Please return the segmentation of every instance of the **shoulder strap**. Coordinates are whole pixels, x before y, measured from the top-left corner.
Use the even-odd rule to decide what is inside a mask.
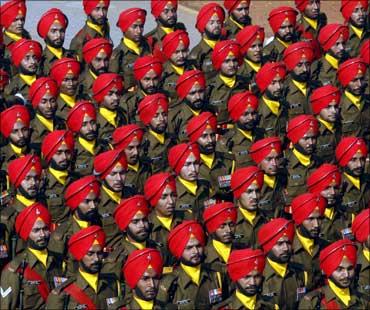
[[[90,298],[90,297],[85,294],[76,284],[73,283],[66,287],[65,287],[64,291],[74,298],[78,303],[87,305],[87,309],[90,310],[96,310],[96,307],[94,303]]]
[[[39,282],[38,286],[38,290],[41,296],[46,303],[47,298],[49,294],[49,287],[47,283],[40,274],[38,274],[35,270],[30,268],[28,264],[27,265],[24,271],[24,278],[29,281],[37,281]],[[20,268],[18,268],[17,273],[21,272]]]

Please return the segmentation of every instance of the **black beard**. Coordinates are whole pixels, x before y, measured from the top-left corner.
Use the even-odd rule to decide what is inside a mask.
[[[345,167],[344,168],[344,172],[350,175],[350,176],[357,177],[358,177],[358,176],[354,174],[352,170],[350,170],[347,166]],[[362,169],[362,174],[364,173],[364,169]]]
[[[104,186],[108,188],[110,190],[114,192],[116,192],[106,181],[104,178],[103,182]]]
[[[177,22],[177,18],[173,24],[169,24],[165,19],[164,21],[161,17],[157,17],[159,18],[157,19],[160,24],[164,27],[171,28],[175,26]]]
[[[237,18],[233,15],[235,14],[231,14],[233,19],[244,26],[249,25],[251,24],[251,20],[250,16],[245,17],[246,19],[245,21],[237,20]]]
[[[48,240],[48,241],[45,246],[40,246],[33,241],[34,240],[28,239],[27,242],[27,246],[30,248],[37,250],[42,250],[46,249],[49,241],[49,237]]]
[[[101,263],[97,264],[99,265],[99,269],[98,271],[92,270],[86,266],[83,262],[83,261],[78,262],[80,263],[80,266],[82,269],[84,271],[91,274],[95,274],[99,272],[101,269],[102,265]]]
[[[37,70],[34,72],[28,70],[21,65],[19,65],[18,70],[19,68],[20,73],[26,75],[31,75],[29,76],[35,75]]]
[[[206,29],[205,28],[205,33],[207,37],[208,38],[212,40],[216,40],[220,39],[221,35],[221,33],[217,35],[214,34],[210,32]]]
[[[277,97],[273,95],[270,91],[266,89],[264,95],[265,93],[265,95],[268,99],[273,100],[279,101],[280,97]]]
[[[252,130],[257,127],[258,121],[257,119],[256,121],[250,122],[246,124],[241,124],[238,120],[237,125],[238,127],[243,130]]]
[[[274,255],[272,251],[269,251],[268,255],[267,255],[272,261],[282,264],[286,263],[290,260],[291,254],[288,255],[290,255],[288,260],[286,261],[281,260],[281,259]]]
[[[340,284],[331,276],[329,278],[334,284],[340,288],[344,289],[348,287],[344,287]]]
[[[318,238],[316,237],[311,236],[310,232],[302,225],[299,226],[299,231],[302,236],[306,238],[313,239],[311,240],[315,240]]]
[[[90,15],[88,17],[89,20],[90,18],[91,22],[97,25],[101,25],[100,26],[107,24],[107,18],[104,18],[102,22],[99,22],[94,18]]]
[[[209,155],[215,152],[215,147],[214,145],[213,150],[209,150],[199,144],[198,145],[198,146],[200,153],[207,155]]]
[[[60,44],[56,44],[53,42],[47,37],[45,37],[45,43],[50,46],[54,48],[62,48],[64,43],[64,39]]]
[[[25,189],[21,186],[20,187],[19,185],[18,190],[21,194],[23,196],[28,199],[35,199],[37,196],[37,192],[36,195],[32,196],[27,193]]]
[[[70,163],[68,163],[67,168],[64,168],[58,165],[55,161],[56,160],[51,159],[50,163],[50,167],[54,169],[59,171],[63,171],[68,170],[68,169],[70,165]]]
[[[256,294],[250,294],[245,290],[237,283],[236,284],[236,285],[239,291],[243,294],[247,296],[251,297],[261,292],[261,287],[256,287]]]
[[[156,133],[158,134],[162,134],[166,131],[167,127],[167,126],[163,129],[165,130],[159,130],[158,128],[154,128],[153,126],[149,124],[150,129]]]
[[[146,241],[149,237],[150,230],[148,233],[148,236],[147,237],[143,239],[139,239],[135,234],[134,235],[128,227],[126,230],[127,237],[128,236],[133,240],[136,242],[143,243],[141,242],[146,242]]]
[[[93,131],[94,137],[92,139],[88,137],[84,134],[83,135],[80,131],[79,135],[84,139],[88,141],[94,141],[97,137],[97,131],[95,131],[94,133]]]
[[[97,209],[92,210],[86,213],[84,213],[79,209],[81,208],[77,208],[76,211],[79,219],[85,221],[91,222],[95,222],[97,217]]]
[[[185,98],[185,103],[191,108],[197,110],[201,109],[203,108],[205,104],[204,101],[197,101],[193,103],[191,103],[187,100]]]
[[[314,151],[313,149],[312,153],[308,153],[297,143],[298,144],[294,144],[294,148],[300,152],[301,153],[307,156],[310,155],[312,155],[314,153],[315,149],[314,147]]]
[[[291,75],[293,79],[299,82],[307,82],[309,80],[310,76],[309,72],[304,74],[298,75],[293,72],[291,72]]]

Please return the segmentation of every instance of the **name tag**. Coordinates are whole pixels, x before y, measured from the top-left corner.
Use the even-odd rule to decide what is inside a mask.
[[[130,63],[126,65],[128,66],[127,67],[130,69],[132,69],[134,65],[134,63]]]
[[[205,60],[203,64],[207,66],[208,66],[212,65],[213,67],[212,62],[211,60]]]
[[[217,106],[218,106],[223,104],[224,102],[224,100],[216,100],[209,103],[212,105]]]
[[[299,301],[303,298],[306,293],[307,289],[306,291],[306,287],[299,287],[301,288],[297,288],[297,301]]]
[[[190,303],[190,299],[186,299],[178,301],[175,303],[178,305],[182,305],[189,304]]]
[[[47,198],[50,199],[58,198],[59,196],[59,195],[55,193],[51,193],[47,195]]]
[[[269,205],[271,202],[271,200],[267,200],[269,199],[265,200],[261,200],[259,203],[260,207],[261,206]]]
[[[152,163],[157,163],[161,161],[162,159],[162,157],[160,156],[156,156],[158,157],[152,157],[151,160]]]
[[[105,213],[101,214],[102,219],[103,218],[107,218],[112,216],[112,214],[110,213]]]
[[[108,307],[111,306],[118,301],[118,297],[113,297],[111,298],[107,298],[106,301]]]
[[[250,153],[246,150],[244,151],[242,151],[235,153],[240,156],[243,155],[247,155]]]
[[[86,304],[79,304],[81,305],[77,305],[76,308],[77,309],[87,309],[88,308]]]
[[[345,206],[349,208],[352,208],[358,204],[358,201],[350,201],[348,202],[343,204],[343,206]]]
[[[324,144],[318,145],[318,148],[324,150],[324,149],[328,149],[332,147],[332,144],[328,143],[330,144]]]
[[[192,206],[189,204],[183,204],[179,205],[180,210],[181,209],[186,209],[184,210],[188,209],[191,209]]]
[[[219,176],[218,179],[218,183],[220,188],[226,188],[230,187],[231,181],[231,175],[225,175],[223,176]]]
[[[221,302],[222,300],[222,290],[221,288],[217,288],[209,291],[209,300],[211,304],[215,304]]]
[[[26,284],[29,285],[39,285],[41,282],[37,280],[33,281],[26,281]]]
[[[297,180],[302,178],[302,176],[298,174],[293,174],[295,175],[291,175],[291,179],[296,180]]]
[[[84,169],[89,167],[89,164],[77,164],[76,167],[78,169]]]

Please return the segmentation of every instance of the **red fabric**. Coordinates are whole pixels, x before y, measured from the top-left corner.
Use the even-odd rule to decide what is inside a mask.
[[[301,12],[305,12],[304,11],[306,7],[309,2],[309,0],[295,0],[295,5],[297,9]]]
[[[366,64],[362,59],[363,58],[352,58],[340,64],[338,69],[337,74],[338,79],[342,86],[346,87],[357,75],[357,74],[361,73],[366,74],[367,65]]]
[[[214,233],[225,221],[229,219],[235,224],[237,219],[237,210],[232,202],[225,202],[224,203],[220,203],[212,205],[206,208],[203,213],[203,219],[207,229],[208,233]]]
[[[46,302],[50,292],[50,289],[47,283],[44,278],[33,269],[32,270],[28,264],[27,265],[23,274],[25,280],[38,282],[40,284],[37,284],[38,291],[44,302]],[[20,273],[20,268],[16,271]]]
[[[224,0],[224,6],[226,10],[228,10],[229,13],[231,13],[240,3],[245,2],[248,4],[249,7],[251,0]]]
[[[84,10],[87,15],[90,15],[91,13],[97,6],[99,4],[102,2],[104,2],[105,7],[109,8],[110,2],[110,0],[83,0],[83,6]]]
[[[87,115],[96,120],[96,110],[94,104],[89,101],[84,100],[76,103],[73,107],[68,113],[66,123],[69,129],[74,132],[77,133],[80,131],[85,115]]]
[[[258,164],[263,160],[270,154],[272,150],[274,150],[279,154],[283,153],[282,152],[282,144],[280,138],[276,137],[269,137],[257,141],[253,143],[249,151],[251,157],[253,161],[257,164]]]
[[[265,258],[264,254],[260,249],[256,249],[246,248],[247,249],[235,250],[231,251],[227,264],[227,270],[230,277],[233,282],[235,282],[247,275],[254,270],[258,271],[259,273],[263,272],[265,265]]]
[[[135,288],[138,282],[148,268],[150,266],[156,273],[159,278],[162,274],[163,268],[163,261],[160,253],[157,249],[153,249],[145,248],[147,249],[137,250],[133,251],[128,257],[124,265],[123,270],[124,277],[126,282],[131,289]]]
[[[255,78],[256,82],[257,85],[261,92],[264,92],[269,85],[272,81],[277,75],[284,79],[286,74],[286,69],[284,64],[282,63],[273,62],[269,62],[265,64],[261,67],[261,68],[257,73]]]
[[[176,182],[174,178],[170,173],[166,172],[162,172],[153,175],[148,178],[145,183],[144,188],[144,195],[147,201],[149,201],[150,205],[154,207],[155,207],[161,197],[161,196],[163,192],[166,188],[168,185],[176,194]]]
[[[25,177],[31,169],[34,169],[39,178],[41,176],[42,168],[40,159],[38,156],[29,154],[15,159],[9,162],[8,167],[8,175],[10,183],[16,188],[18,188]]]
[[[126,10],[125,10],[120,13],[119,18],[117,22],[117,27],[119,27],[120,28],[122,32],[126,32],[131,25],[135,22],[139,20],[144,24],[145,24],[146,18],[147,13],[146,10],[139,8],[130,8]]]
[[[15,223],[15,229],[18,235],[25,241],[27,241],[30,233],[37,219],[41,219],[48,227],[50,227],[51,221],[51,217],[47,209],[44,205],[39,202],[37,202],[24,209],[17,215]]]
[[[321,216],[323,215],[327,204],[326,200],[319,194],[305,193],[295,197],[292,201],[291,206],[293,219],[296,225],[301,225],[303,221],[307,219],[310,215],[312,213],[317,209],[319,210]]]
[[[135,79],[138,81],[142,79],[150,70],[154,70],[155,73],[160,76],[161,75],[163,70],[162,65],[159,59],[158,58],[151,55],[147,55],[145,56],[139,57],[135,62],[133,68]]]
[[[19,66],[21,62],[28,53],[32,52],[36,57],[39,61],[41,58],[42,52],[42,48],[40,43],[34,40],[30,40],[26,39],[23,38],[16,42],[11,45],[11,57],[13,64],[17,67]]]
[[[74,283],[72,283],[63,289],[68,294],[78,303],[82,305],[86,305],[86,310],[96,310],[96,307],[94,303],[88,295],[80,288]]]
[[[118,226],[121,231],[125,231],[132,219],[139,211],[146,217],[149,215],[150,211],[148,204],[143,195],[136,195],[129,198],[121,200],[120,204],[116,208],[113,215],[116,222]]]
[[[187,244],[191,237],[193,237],[199,241],[202,246],[206,245],[205,244],[205,235],[201,225],[197,221],[191,220],[187,220],[180,224],[171,230],[168,236],[168,247],[173,256],[174,256],[178,259],[180,259]]]
[[[134,124],[130,124],[128,125],[122,126],[115,129],[112,135],[113,143],[114,147],[121,150],[125,149],[132,141],[135,137],[140,142],[142,141],[143,133],[143,131],[138,125]]]
[[[217,42],[212,53],[212,60],[213,66],[216,70],[220,70],[223,62],[231,52],[236,58],[240,66],[242,59],[240,49],[240,45],[234,40],[224,40],[222,41]]]
[[[348,163],[357,152],[361,152],[364,157],[366,157],[368,153],[368,150],[365,142],[362,138],[354,137],[343,137],[339,143],[336,148],[336,158],[340,166],[343,167],[347,166]]]
[[[302,59],[307,59],[308,62],[312,63],[312,62],[314,58],[314,51],[310,42],[298,42],[292,44],[285,49],[283,55],[283,60],[288,70],[292,71]]]
[[[349,36],[349,31],[347,27],[341,24],[331,23],[333,24],[328,24],[323,27],[320,31],[317,39],[322,48],[325,52],[329,50],[336,42],[339,38],[341,36],[343,36],[344,41],[347,41]]]
[[[59,86],[60,86],[63,80],[66,76],[68,74],[72,74],[77,77],[79,76],[80,72],[80,64],[76,59],[70,58],[63,58],[59,60],[57,60],[53,63],[51,68],[50,71],[50,76],[56,80]]]
[[[90,175],[81,178],[69,184],[67,187],[64,195],[65,203],[72,211],[78,208],[79,204],[84,201],[90,192],[94,192],[98,197],[100,194],[100,184],[95,176]]]
[[[138,111],[140,120],[145,124],[143,125],[149,125],[151,121],[157,112],[160,107],[162,108],[164,112],[168,113],[168,100],[166,96],[164,94],[160,93],[156,93],[154,94],[145,96],[140,102],[138,106]]]
[[[327,188],[329,185],[334,184],[339,187],[341,183],[341,174],[337,166],[332,164],[324,163],[310,174],[307,179],[307,184],[308,190],[312,193],[319,193]]]
[[[6,29],[11,25],[18,15],[26,16],[27,10],[25,2],[25,0],[12,0],[7,2],[6,2],[1,6],[0,7],[0,14],[1,18],[0,20],[0,24]]]
[[[37,25],[37,31],[40,37],[44,39],[49,31],[50,27],[55,23],[53,22],[57,22],[65,29],[66,29],[68,25],[68,19],[67,17],[60,9],[56,8],[52,8],[45,12],[41,17]]]
[[[104,99],[104,98],[113,88],[117,89],[119,93],[122,93],[123,87],[123,80],[121,76],[115,73],[103,73],[98,76],[93,83],[92,89],[93,97],[97,103],[101,103]]]
[[[257,39],[259,39],[263,45],[265,35],[264,28],[260,26],[256,25],[248,25],[250,26],[246,26],[238,32],[236,36],[236,40],[239,44],[240,46],[241,52],[244,56],[246,54],[248,50]]]
[[[330,84],[327,84],[327,85],[314,89],[310,97],[310,103],[314,114],[318,114],[320,113],[322,109],[327,108],[330,103],[335,102],[337,106],[338,105],[339,105],[341,95],[340,90],[336,87]]]
[[[96,225],[92,225],[92,226],[82,229],[71,236],[68,242],[68,251],[72,254],[74,258],[78,261],[82,260],[96,240],[103,249],[105,245],[105,241],[106,237],[104,232],[101,227]]]
[[[311,115],[307,115],[303,114],[298,116],[297,116],[292,119],[288,122],[287,129],[287,136],[289,140],[295,144],[296,143],[297,143],[311,128],[316,136],[318,133],[318,122],[316,118]]]
[[[203,88],[207,87],[206,86],[206,82],[204,74],[202,71],[195,69],[196,70],[192,70],[184,72],[178,79],[176,85],[176,90],[178,95],[180,99],[184,99],[188,94],[196,82],[197,83]]]
[[[250,166],[246,167],[235,169],[235,172],[231,176],[231,188],[233,192],[234,198],[239,199],[242,194],[252,183],[256,182],[256,184],[260,188],[262,187],[264,174],[260,169],[255,166]]]
[[[355,268],[357,259],[356,248],[355,244],[351,241],[347,239],[343,239],[332,243],[321,251],[319,258],[321,271],[322,270],[325,274],[328,279],[332,274],[335,271],[342,261],[342,260],[345,255]]]
[[[61,144],[65,143],[70,151],[73,152],[74,146],[74,138],[72,132],[67,130],[53,130],[55,131],[51,132],[45,136],[42,142],[41,148],[41,152],[43,156],[47,163],[49,163],[55,153],[58,149]]]
[[[59,91],[57,83],[54,79],[47,77],[41,77],[36,80],[31,86],[29,90],[29,98],[32,104],[33,108],[36,108],[39,104],[43,96],[48,93],[48,94],[52,95],[56,99]]]
[[[212,130],[212,131],[216,132],[217,128],[217,120],[215,116],[210,112],[203,112],[198,115],[199,116],[194,116],[189,120],[188,121],[186,127],[186,131],[190,141],[194,143],[196,143],[208,126],[210,126]]]
[[[197,160],[200,160],[200,153],[197,145],[193,143],[181,143],[183,144],[178,144],[174,146],[169,150],[168,154],[168,158],[169,166],[173,169],[176,174],[179,174],[185,163],[190,154],[193,154]]]
[[[370,208],[368,208],[363,210],[357,215],[352,223],[352,231],[356,239],[359,243],[364,243],[367,239],[370,233],[369,226],[370,228]]]
[[[107,55],[109,59],[112,53],[112,46],[110,42],[107,39],[103,38],[94,38],[83,45],[82,51],[83,57],[86,63],[90,64],[92,61],[99,53],[102,49]]]
[[[175,31],[170,33],[166,35],[162,41],[162,51],[165,56],[169,59],[176,50],[181,42],[183,43],[186,49],[188,49],[190,44],[190,42],[189,37],[187,32],[183,30],[177,30]]]
[[[298,14],[296,10],[294,8],[286,6],[280,6],[270,11],[268,19],[271,28],[274,33],[277,33],[279,29],[283,22],[287,19],[294,27],[296,24],[296,18]]]
[[[341,6],[340,10],[346,22],[347,21],[348,22],[356,6],[359,4],[363,7],[365,11],[369,11],[368,10],[369,5],[368,0],[341,0]]]
[[[30,116],[28,110],[25,106],[21,105],[14,105],[0,113],[0,118],[1,120],[0,125],[1,133],[5,136],[3,137],[8,138],[11,133],[16,122],[19,120],[27,127],[31,126],[30,125]]]
[[[370,39],[368,39],[363,42],[360,49],[360,57],[366,62],[369,67],[370,65]]]
[[[266,253],[270,251],[275,245],[278,240],[284,236],[287,236],[290,241],[292,242],[294,238],[294,227],[293,222],[283,218],[276,218],[261,226],[260,230],[258,232],[258,242],[260,246],[262,246],[264,252]]]
[[[195,26],[201,34],[202,33],[203,33],[207,24],[213,15],[216,14],[219,18],[222,25],[225,19],[225,14],[224,10],[219,4],[212,2],[213,3],[208,3],[202,6],[198,13]]]
[[[244,113],[246,109],[250,107],[254,110],[257,110],[258,106],[258,100],[256,96],[252,92],[248,91],[243,91],[245,92],[237,93],[229,98],[228,103],[228,110],[230,118],[233,122],[237,122],[239,119]]]
[[[117,150],[110,150],[101,153],[95,156],[93,165],[94,167],[94,174],[100,178],[102,180],[106,178],[109,173],[116,167],[118,163],[125,169],[127,169],[127,162],[125,154],[121,151]]]
[[[9,81],[9,73],[6,71],[0,68],[0,87],[6,87],[4,86],[8,85]],[[1,33],[1,28],[0,31]],[[1,34],[0,36],[1,38]],[[1,45],[1,41],[0,43]]]
[[[164,9],[167,4],[171,4],[177,11],[178,4],[178,0],[151,0],[151,11],[152,15],[156,18],[158,18]]]

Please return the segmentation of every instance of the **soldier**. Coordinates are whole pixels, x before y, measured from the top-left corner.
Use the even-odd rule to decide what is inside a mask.
[[[367,23],[368,16],[368,9],[369,5],[368,1],[364,0],[360,1],[356,1],[342,0],[340,10],[345,20],[348,25],[349,33],[349,37],[347,45],[349,54],[352,58],[358,56],[361,44],[367,39],[370,38],[370,30]]]
[[[63,309],[64,307],[68,309],[81,309],[85,308],[92,309],[103,309],[114,308],[119,299],[120,295],[119,286],[115,276],[109,274],[105,274],[101,272],[103,256],[103,251],[105,244],[105,235],[102,228],[94,225],[83,229],[73,234],[68,243],[68,251],[78,262],[79,268],[74,277],[65,282],[50,293],[46,305],[48,309]]]
[[[335,242],[326,247],[320,254],[320,267],[325,275],[327,285],[324,286],[306,295],[301,301],[299,305],[299,309],[312,309],[319,308],[323,309],[346,308],[351,308],[356,309],[367,308],[366,302],[361,294],[354,289],[352,287],[355,276],[355,270],[357,258],[356,255],[356,247],[354,243],[348,240],[344,239]]]
[[[367,71],[365,74],[365,82],[367,85],[367,87],[365,89],[365,94],[368,95],[370,94],[369,86],[370,64],[370,39],[366,39],[361,46],[359,56],[364,60],[367,65]]]
[[[5,100],[4,95],[4,91],[5,87],[9,84],[10,77],[9,79],[9,72],[6,71],[5,65],[0,62],[0,113],[10,106],[10,104]],[[1,143],[3,142],[2,140]]]
[[[130,91],[134,91],[135,81],[133,71],[133,67],[135,62],[138,58],[148,54],[151,52],[149,45],[146,39],[143,35],[144,27],[147,13],[144,9],[138,8],[130,8],[120,13],[117,25],[121,30],[124,36],[119,45],[114,49],[109,68],[110,71],[124,76],[125,88]]]
[[[268,20],[271,28],[274,34],[273,40],[264,47],[263,55],[270,61],[278,62],[282,60],[284,50],[293,43],[298,41],[298,35],[296,27],[296,18],[298,14],[294,8],[286,6],[281,6],[271,10],[269,14]]]
[[[99,129],[98,142],[107,150],[112,149],[112,134],[116,128],[127,123],[126,115],[119,105],[123,89],[123,82],[120,75],[113,73],[103,73],[97,77],[93,84],[92,91],[93,97],[95,101],[99,106],[97,112],[97,124]]]
[[[195,26],[201,34],[201,41],[190,51],[189,59],[194,65],[198,69],[204,72],[206,79],[207,80],[217,75],[215,70],[214,70],[211,58],[213,49],[222,36],[222,30],[225,17],[224,9],[218,3],[207,3],[199,10]]]
[[[249,14],[250,10],[250,0],[224,0],[224,6],[228,13],[228,17],[226,20],[224,25],[227,33],[227,38],[230,39],[235,38],[236,35],[247,26],[252,24],[251,18]]]
[[[226,288],[222,289],[219,273],[211,269],[204,262],[204,257],[205,235],[201,225],[195,221],[185,221],[171,230],[168,239],[169,248],[172,254],[180,261],[179,266],[174,272],[164,276],[160,283],[157,299],[165,304],[172,304],[175,309],[208,309],[212,306],[222,301],[226,296]]]
[[[326,199],[319,194],[305,193],[294,198],[292,202],[292,217],[294,221],[296,229],[295,236],[292,246],[292,256],[291,261],[302,265],[308,277],[307,287],[308,291],[314,289],[323,284],[322,274],[319,265],[319,254],[322,249],[328,245],[326,241],[320,238],[321,225],[326,205]]]
[[[146,180],[151,174],[151,168],[150,164],[144,161],[140,158],[142,137],[144,133],[142,129],[135,124],[129,124],[131,125],[122,126],[116,129],[113,133],[112,137],[113,141],[113,145],[115,149],[122,150],[125,154],[127,161],[127,169],[125,181],[125,186],[130,188],[132,193],[138,194],[142,194],[144,191],[144,184]]]
[[[249,247],[256,248],[257,246],[257,233],[263,224],[267,223],[267,220],[263,212],[259,207],[260,192],[263,182],[263,172],[253,165],[248,167],[237,169],[232,175],[231,182],[231,186],[234,196],[235,204],[238,209],[237,214],[235,237],[237,241]]]
[[[294,237],[294,226],[292,222],[282,218],[276,218],[262,226],[258,233],[258,242],[267,256],[266,263],[263,274],[264,278],[262,294],[272,297],[272,301],[279,306],[279,309],[294,309],[297,307],[299,300],[303,297],[306,292],[306,284],[304,272],[301,265],[291,261],[292,251],[292,244]]]
[[[339,115],[340,92],[338,88],[330,84],[314,89],[310,98],[311,110],[319,122],[319,134],[317,138],[316,154],[323,162],[333,163],[335,159],[335,148],[341,137],[341,129]]]
[[[63,277],[61,259],[49,252],[47,248],[50,236],[50,230],[51,218],[46,208],[40,203],[35,203],[22,211],[17,217],[15,225],[17,232],[27,245],[26,249],[15,257],[2,271],[1,280],[1,309],[25,309],[44,308],[49,292],[59,284],[62,280],[67,280]]]
[[[79,61],[82,61],[82,50],[85,43],[95,38],[104,38],[110,41],[110,26],[107,17],[108,9],[110,4],[110,0],[83,0],[83,9],[87,16],[86,22],[82,29],[72,38],[70,45],[70,49],[77,53]]]
[[[228,112],[230,118],[234,124],[234,128],[230,130],[217,141],[216,151],[217,150],[224,153],[230,153],[234,156],[235,162],[235,168],[241,168],[253,164],[249,154],[249,150],[253,142],[254,142],[264,137],[264,129],[259,127],[259,121],[257,112],[258,104],[258,99],[251,91],[245,91],[234,95],[228,100]]]

